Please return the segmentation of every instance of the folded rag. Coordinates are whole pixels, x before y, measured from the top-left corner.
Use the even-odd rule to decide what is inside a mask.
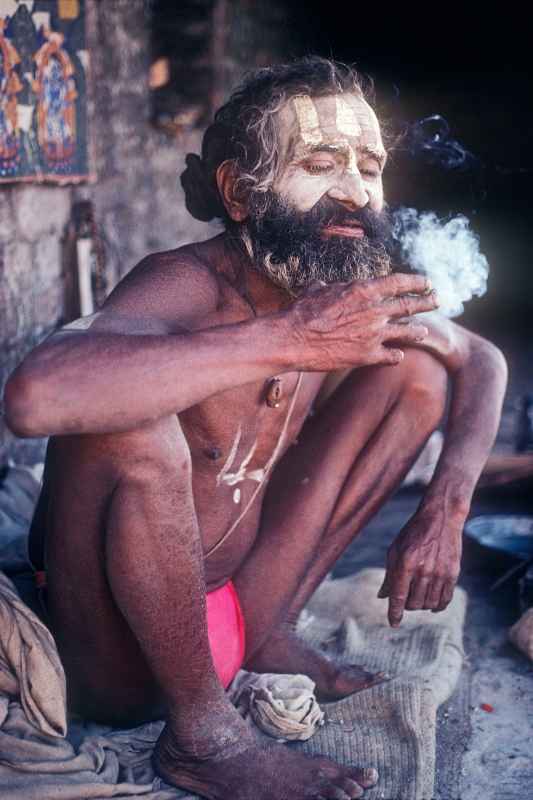
[[[304,675],[258,674],[239,671],[231,687],[229,696],[244,718],[250,717],[263,732],[281,741],[308,740],[324,722],[324,715],[314,695],[315,682]]]

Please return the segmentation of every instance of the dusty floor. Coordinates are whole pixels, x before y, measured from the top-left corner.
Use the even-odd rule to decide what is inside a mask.
[[[461,584],[468,591],[469,605],[465,630],[465,663],[459,684],[452,698],[439,711],[436,800],[525,800],[533,796],[533,664],[507,641],[507,630],[520,616],[517,584],[513,580],[501,589],[491,592],[490,586],[512,563],[465,541]],[[339,577],[356,571],[364,566],[384,566],[387,546],[417,506],[421,493],[410,489],[400,491],[381,511],[338,562],[334,575]],[[533,481],[519,486],[477,491],[471,516],[483,513],[533,514]],[[517,401],[526,389],[533,390],[533,376],[528,370],[529,354],[523,351],[511,357],[511,379],[497,445],[498,452],[511,452]],[[481,710],[482,703],[494,707],[492,712]]]
[[[452,698],[439,711],[436,798],[442,800],[510,800],[533,797],[533,664],[507,641],[507,629],[519,617],[518,590],[515,582],[493,593],[489,587],[506,568],[500,559],[489,560],[487,554],[466,543],[460,584],[468,591],[469,603],[465,632],[466,659],[460,682]],[[334,575],[341,577],[365,566],[383,566],[388,545],[418,504],[419,493],[410,490],[399,493],[373,521],[336,566]],[[533,513],[533,505],[525,494],[503,496],[501,491],[492,498],[483,497],[476,501],[472,513],[493,512]],[[481,704],[489,704],[494,709],[491,713],[481,709]]]

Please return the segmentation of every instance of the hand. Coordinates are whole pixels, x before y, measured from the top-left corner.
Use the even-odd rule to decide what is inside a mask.
[[[438,302],[427,277],[397,273],[383,278],[334,284],[324,287],[317,285],[310,287],[296,300],[287,313],[292,331],[299,345],[298,368],[311,371],[328,371],[352,367],[382,364],[395,364],[403,359],[403,351],[397,347],[387,346],[392,343],[408,345],[422,342],[429,331],[423,324],[413,321],[400,322],[400,318],[438,308]]]
[[[388,549],[386,573],[383,584],[378,593],[378,597],[383,598],[389,597],[388,619],[391,627],[399,627],[405,610],[430,609],[435,612],[444,610],[450,603],[460,570],[460,564],[462,544],[462,531],[464,518],[452,521],[443,512],[435,513],[420,509],[409,521]]]

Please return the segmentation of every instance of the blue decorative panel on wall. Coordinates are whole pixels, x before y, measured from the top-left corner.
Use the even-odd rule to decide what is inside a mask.
[[[86,44],[84,0],[0,0],[0,182],[29,181],[51,181],[57,183],[79,182],[88,178],[87,147],[86,74],[88,63]]]

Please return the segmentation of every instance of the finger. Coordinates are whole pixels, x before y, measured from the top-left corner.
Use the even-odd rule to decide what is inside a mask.
[[[404,323],[388,323],[384,328],[384,332],[383,341],[390,341],[392,340],[404,343],[414,342],[414,343],[423,341],[427,336],[429,332],[427,327],[418,322],[406,322]]]
[[[436,293],[432,292],[426,295],[417,295],[409,294],[398,296],[392,299],[387,300],[384,305],[389,318],[394,318],[410,316],[420,313],[427,312],[434,310],[439,307],[439,302]]]
[[[450,580],[445,581],[441,592],[441,596],[440,601],[434,611],[442,611],[448,606],[452,599],[455,587],[455,581],[450,579]]]
[[[367,282],[372,291],[383,299],[391,298],[408,293],[419,294],[429,293],[432,289],[431,281],[426,276],[417,274],[395,273],[395,274],[372,280]]]
[[[406,602],[409,594],[410,585],[412,578],[412,574],[408,572],[404,572],[395,579],[392,583],[391,590],[389,594],[389,606],[388,617],[391,627],[398,627],[402,620]]]
[[[379,355],[373,363],[385,365],[396,365],[402,362],[404,358],[404,351],[397,348],[392,348],[384,345],[379,348]]]
[[[430,579],[429,577],[421,576],[414,580],[411,584],[409,595],[406,605],[406,609],[411,610],[419,610],[423,608]]]
[[[444,582],[442,579],[437,578],[433,578],[430,583],[426,592],[424,607],[426,609],[434,609],[439,605],[441,598],[441,593],[443,588]]]

